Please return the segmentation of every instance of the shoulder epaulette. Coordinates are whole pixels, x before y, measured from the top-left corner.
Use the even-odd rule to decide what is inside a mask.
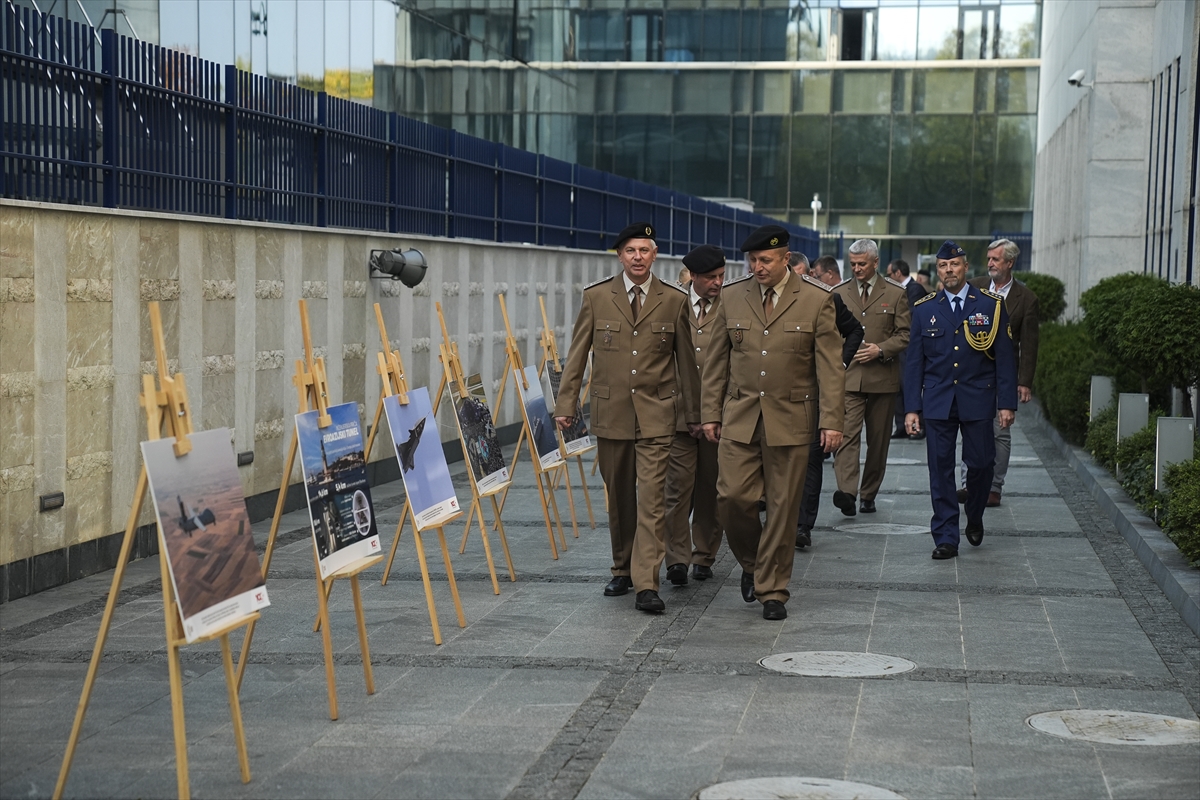
[[[838,284],[833,287],[835,289],[840,287],[841,286],[851,282],[854,279],[850,278],[847,278],[843,280]]]
[[[729,281],[728,281],[723,284],[726,287],[731,286],[735,284],[743,282],[751,278],[753,274],[747,273],[747,274]]]
[[[993,299],[1002,301],[1004,299],[1003,296],[982,287],[978,287],[980,292],[985,295]]]
[[[684,294],[689,294],[689,289],[677,283],[673,282],[663,281],[659,281],[664,285],[676,290]]]
[[[936,292],[930,292],[930,293],[921,298],[914,302],[914,306],[918,305],[931,299],[936,296]]]
[[[802,277],[804,281],[821,289],[826,292],[832,292],[832,288],[812,277],[808,275],[803,275]]]
[[[585,289],[589,289],[602,284],[612,280],[617,276],[613,275],[608,276],[600,279],[584,287]]]
[[[906,288],[902,284],[886,276],[881,276],[883,280],[892,285],[898,288]]]

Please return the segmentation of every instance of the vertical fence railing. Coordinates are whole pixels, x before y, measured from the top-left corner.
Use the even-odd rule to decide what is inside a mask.
[[[592,250],[606,250],[615,234],[635,220],[655,225],[661,253],[679,255],[702,243],[718,244],[732,259],[740,256],[738,245],[758,224],[782,224],[792,233],[793,247],[815,258],[820,241],[814,231],[696,197],[480,139],[129,38],[4,3],[0,9],[0,190],[2,197],[283,223],[527,243]]]

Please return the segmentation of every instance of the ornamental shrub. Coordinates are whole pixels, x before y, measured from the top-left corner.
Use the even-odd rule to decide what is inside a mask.
[[[1116,326],[1118,355],[1121,361],[1144,377],[1149,385],[1188,387],[1200,381],[1200,289],[1186,284],[1170,285],[1162,281],[1141,287],[1130,293],[1125,310]],[[1185,415],[1192,416],[1190,393],[1185,393]]]
[[[1200,459],[1193,459],[1188,461],[1170,465],[1166,470],[1164,478],[1167,489],[1167,509],[1162,521],[1163,530],[1176,544],[1184,556],[1193,566],[1200,566]]]
[[[1091,374],[1108,374],[1108,367],[1102,363],[1099,353],[1086,328],[1077,322],[1043,324],[1040,330],[1038,359],[1033,387],[1049,420],[1067,441],[1077,445],[1082,444],[1086,435]]]
[[[1066,308],[1065,295],[1065,287],[1062,281],[1052,276],[1040,273],[1029,273],[1023,272],[1017,274],[1018,279],[1035,294],[1038,300],[1039,318],[1040,323],[1057,322]]]
[[[1111,473],[1115,470],[1117,451],[1116,433],[1117,429],[1117,409],[1115,401],[1112,405],[1095,415],[1088,424],[1084,447],[1097,463]]]
[[[1118,326],[1134,293],[1138,290],[1166,283],[1161,279],[1150,275],[1131,273],[1118,274],[1102,280],[1081,295],[1079,302],[1084,314],[1084,325],[1097,346],[1109,353],[1116,353],[1120,343]]]

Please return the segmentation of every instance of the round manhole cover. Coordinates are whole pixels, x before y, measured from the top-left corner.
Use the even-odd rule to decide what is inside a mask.
[[[848,678],[882,676],[904,673],[915,669],[916,663],[899,657],[870,653],[838,651],[806,651],[771,655],[760,660],[759,664],[768,669],[787,674],[816,677],[844,677]]]
[[[1192,720],[1149,713],[1108,710],[1075,709],[1040,713],[1029,717],[1026,722],[1035,730],[1062,738],[1083,740],[1096,743],[1132,745],[1176,745],[1200,743],[1200,722]]]
[[[767,777],[724,782],[707,787],[697,794],[698,800],[903,800],[903,796],[886,789],[862,783],[828,779],[803,777]]]
[[[930,534],[929,528],[923,526],[881,523],[869,523],[865,524],[848,524],[834,526],[834,530],[847,533],[854,533],[878,535],[901,535]]]
[[[888,457],[886,461],[886,465],[916,465],[924,463],[923,461],[916,459],[901,457]]]

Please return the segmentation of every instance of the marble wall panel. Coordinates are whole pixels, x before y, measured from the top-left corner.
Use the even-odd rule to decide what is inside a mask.
[[[108,217],[71,215],[66,218],[66,275],[68,279],[88,279],[97,280],[112,279],[112,239],[113,219]]]
[[[231,358],[235,352],[238,327],[236,312],[236,300],[232,297],[228,299],[213,299],[203,301],[203,352],[205,356],[228,354]]]
[[[63,421],[66,433],[66,454],[68,459],[96,452],[112,452],[113,442],[111,422],[114,402],[112,382],[102,377],[93,384],[80,382],[74,385],[93,388],[72,388],[73,381],[68,381],[66,417]],[[137,415],[140,423],[144,426],[143,418],[136,398],[129,398],[123,401],[128,408],[128,413]]]
[[[9,207],[0,216],[0,280],[8,278],[32,278],[34,274],[34,221],[37,212],[31,208]]]
[[[215,221],[205,222],[95,209],[61,210],[0,200],[0,336],[0,513],[0,564],[116,532],[123,527],[140,465],[138,442],[145,438],[144,417],[136,401],[142,374],[155,369],[147,302],[160,302],[170,372],[186,374],[197,428],[233,427],[238,450],[255,450],[255,464],[241,470],[249,495],[277,489],[292,430],[297,397],[291,378],[302,349],[297,301],[307,299],[314,347],[323,356],[338,400],[359,403],[372,416],[380,383],[374,369],[380,342],[372,303],[380,302],[391,346],[401,352],[410,385],[436,388],[442,373],[436,350],[442,338],[434,303],[442,302],[450,335],[459,345],[466,369],[494,377],[488,393],[493,398],[506,361],[498,295],[505,294],[526,363],[538,363],[541,293],[565,355],[581,284],[610,271],[612,255],[566,253],[529,247],[387,237]],[[415,246],[424,252],[432,268],[415,292],[397,282],[369,279],[366,266],[370,249]],[[62,512],[35,513],[37,494],[62,489],[68,497]],[[518,422],[516,403],[507,402],[498,424]],[[447,441],[457,434],[448,414],[438,432]],[[147,505],[138,524],[151,523],[154,513]]]
[[[102,365],[111,366],[112,358],[113,315],[111,302],[93,301],[83,301],[66,303],[67,331],[67,369]]]
[[[218,374],[206,374],[202,381],[202,388],[205,401],[202,420],[197,421],[199,427],[206,430],[218,427],[235,428],[235,397],[237,377],[231,363],[229,370]]]

